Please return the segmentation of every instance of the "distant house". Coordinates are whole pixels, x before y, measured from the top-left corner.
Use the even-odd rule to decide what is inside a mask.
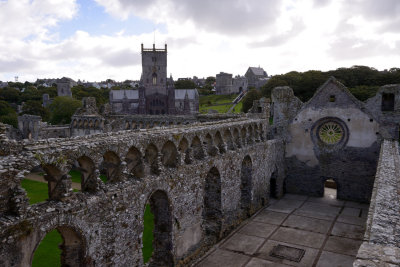
[[[232,74],[221,72],[220,73],[216,75],[216,94],[219,95],[227,95],[232,94]]]
[[[248,81],[248,86],[250,87],[254,87],[258,89],[268,81],[268,75],[266,71],[264,71],[264,69],[260,67],[249,67],[245,75]]]
[[[72,87],[77,85],[77,83],[73,80],[70,78],[64,77],[60,79],[57,79],[55,83],[56,83],[57,87],[57,92],[58,96],[67,96],[72,97],[72,90],[71,92]]]

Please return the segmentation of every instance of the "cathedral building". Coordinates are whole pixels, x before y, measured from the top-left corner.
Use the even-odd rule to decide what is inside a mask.
[[[152,48],[144,48],[143,43],[141,47],[142,63],[142,74],[139,88],[130,90],[110,90],[110,103],[113,114],[137,114],[160,115],[186,115],[199,113],[199,96],[196,89],[175,89],[172,77],[167,78],[167,45],[162,49],[156,48],[154,44]]]

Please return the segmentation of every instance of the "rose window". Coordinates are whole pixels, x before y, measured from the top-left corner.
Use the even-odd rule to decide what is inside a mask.
[[[342,139],[344,134],[344,131],[341,125],[335,122],[331,121],[323,124],[319,127],[318,134],[320,140],[327,144],[332,145],[339,143]]]

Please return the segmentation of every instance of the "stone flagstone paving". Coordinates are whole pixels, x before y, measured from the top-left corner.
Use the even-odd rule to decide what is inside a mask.
[[[286,266],[323,267],[351,267],[362,241],[369,205],[334,199],[329,193],[323,198],[319,198],[287,194],[281,200],[271,200],[270,204],[243,224],[232,234],[218,244],[200,261],[194,266],[201,267],[220,267],[224,266],[235,267],[256,267],[267,266],[282,267]],[[271,256],[271,251],[278,245],[288,246],[296,249],[288,249],[285,253],[292,251],[296,253],[305,250],[300,262]]]

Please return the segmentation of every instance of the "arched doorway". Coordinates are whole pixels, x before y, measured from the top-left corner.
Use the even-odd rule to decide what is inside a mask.
[[[36,248],[32,256],[31,263],[33,267],[54,266],[78,266],[76,267],[85,266],[92,266],[92,264],[84,258],[84,241],[80,233],[77,232],[69,226],[61,226],[47,233],[45,237],[41,241]]]
[[[337,188],[338,190],[337,184],[334,179],[330,178],[329,178],[325,180],[324,185],[324,198],[335,199],[337,198]]]
[[[205,242],[208,244],[213,244],[219,240],[221,231],[222,223],[221,195],[221,181],[220,174],[217,168],[213,167],[208,173],[205,181],[204,194],[203,224],[203,228],[205,235]]]
[[[149,200],[150,209],[154,217],[153,246],[153,252],[152,256],[150,260],[149,266],[174,266],[174,263],[172,251],[172,220],[171,209],[167,194],[164,191],[158,190],[152,194]]]
[[[241,193],[240,204],[242,212],[243,217],[249,217],[251,212],[252,198],[252,162],[250,156],[246,156],[243,160],[242,162],[241,173]]]

